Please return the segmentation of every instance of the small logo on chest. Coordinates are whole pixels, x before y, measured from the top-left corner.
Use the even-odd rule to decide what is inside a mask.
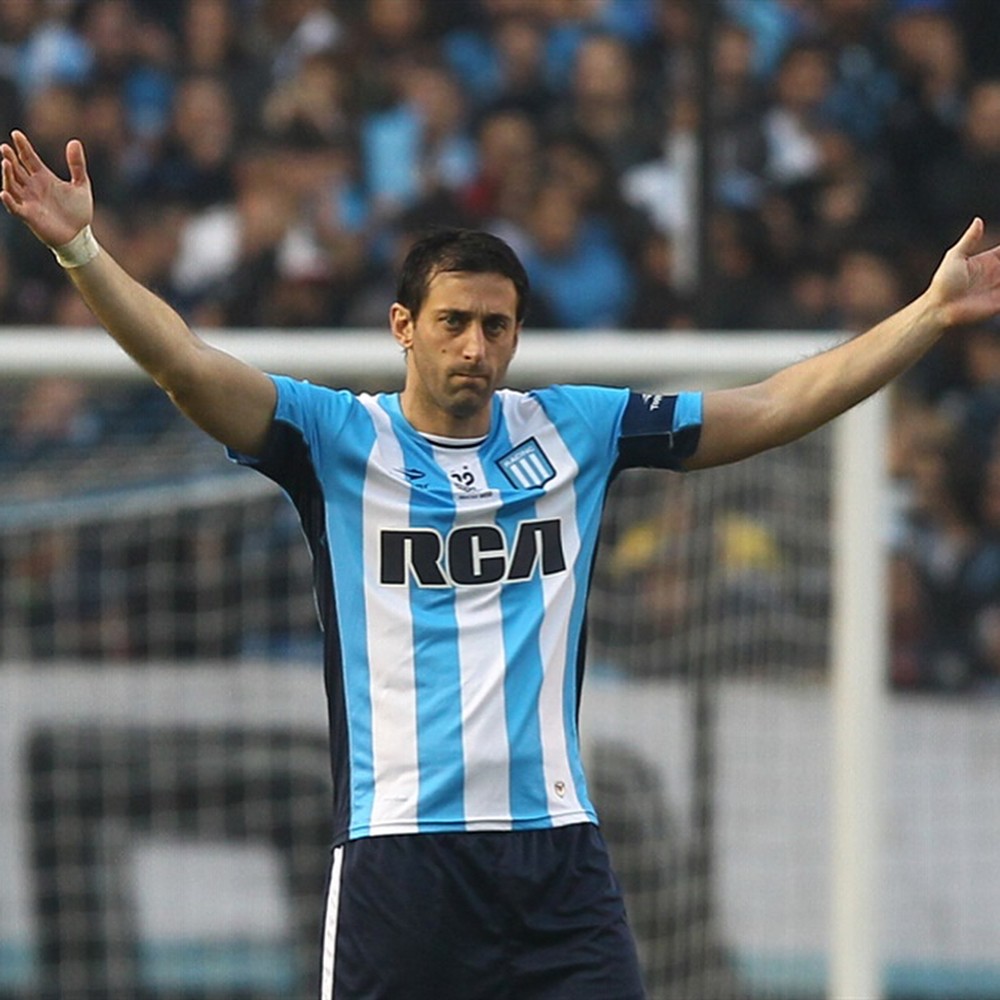
[[[536,439],[532,437],[519,445],[498,460],[499,467],[511,485],[518,489],[528,490],[541,488],[557,475],[555,469]]]

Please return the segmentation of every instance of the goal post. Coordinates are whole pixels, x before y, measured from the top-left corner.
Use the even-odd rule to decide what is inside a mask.
[[[611,490],[592,597],[589,660],[580,725],[595,798],[629,902],[653,1000],[709,994],[720,998],[878,997],[882,988],[880,858],[886,687],[884,395],[880,394],[802,442],[731,467],[683,476],[629,473]],[[0,774],[0,834],[19,847],[12,855],[39,873],[81,829],[95,853],[114,851],[141,830],[129,884],[115,882],[114,899],[136,895],[138,912],[167,938],[177,929],[162,874],[172,856],[196,883],[217,861],[216,846],[238,826],[242,856],[272,903],[260,922],[233,930],[295,949],[309,917],[283,899],[273,855],[259,846],[294,835],[296,809],[303,808],[302,836],[314,837],[323,793],[314,765],[323,728],[307,690],[320,695],[317,649],[305,620],[309,576],[302,544],[278,491],[243,469],[230,468],[215,445],[171,424],[142,443],[142,467],[132,469],[135,441],[110,435],[106,459],[61,456],[0,492],[0,562],[9,572],[0,589],[0,730],[10,752]],[[838,343],[836,333],[526,333],[509,374],[512,386],[584,381],[662,392],[745,384]],[[205,330],[208,341],[266,370],[359,389],[396,388],[404,371],[399,349],[386,331]],[[73,379],[101,401],[141,385],[145,377],[105,334],[94,330],[0,328],[0,380],[12,402],[31,381]],[[80,954],[100,953],[114,988],[143,973],[182,989],[168,948],[150,958],[93,936],[121,925],[121,913],[104,899],[99,921],[69,916],[62,897],[46,903],[54,915],[28,944],[13,942],[31,878],[20,872],[17,904],[0,911],[0,957],[21,953],[19,980],[0,989],[29,988],[45,949],[70,969],[78,933]],[[300,962],[274,959],[256,988],[288,993]],[[5,810],[28,783],[42,796],[29,818]],[[299,892],[316,861],[301,848],[292,881]],[[282,783],[311,797],[306,808],[271,795]],[[122,794],[146,796],[138,815],[121,806]],[[183,767],[205,759],[204,790]],[[88,776],[103,775],[107,794],[92,790]],[[80,878],[61,857],[58,877]],[[26,758],[29,774],[3,773]],[[59,831],[64,811],[77,825]],[[0,403],[0,422],[15,417]],[[97,826],[76,816],[97,813]]]
[[[886,397],[878,394],[838,419],[833,432],[833,511],[831,538],[833,584],[831,648],[833,760],[831,852],[831,923],[829,987],[830,999],[883,996],[880,942],[882,820],[885,788],[883,741],[887,727],[888,670],[887,527],[889,519],[885,450],[888,422]]]

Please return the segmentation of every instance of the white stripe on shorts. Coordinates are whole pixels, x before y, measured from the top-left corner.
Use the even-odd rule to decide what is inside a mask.
[[[331,870],[326,906],[324,929],[321,982],[321,1000],[333,1000],[335,958],[341,875],[344,846],[337,846],[333,851]]]

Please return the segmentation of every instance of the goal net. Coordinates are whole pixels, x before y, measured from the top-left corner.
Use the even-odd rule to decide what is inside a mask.
[[[320,653],[307,553],[292,508],[272,485],[226,461],[220,448],[182,421],[100,334],[16,330],[0,338],[0,570],[0,996],[306,997],[315,993],[330,797]],[[934,811],[927,788],[948,769],[914,770],[952,730],[970,756],[978,746],[965,717],[919,716],[925,741],[909,732],[905,763],[891,745],[884,768],[871,732],[886,723],[876,715],[846,734],[838,728],[873,690],[838,680],[837,659],[865,656],[837,640],[836,526],[853,512],[862,528],[878,515],[836,495],[842,455],[878,452],[877,431],[840,434],[827,428],[796,444],[727,468],[687,475],[635,472],[622,475],[609,496],[589,612],[588,673],[580,720],[591,787],[628,901],[652,1000],[822,997],[831,981],[860,982],[880,960],[835,931],[845,923],[882,942],[883,979],[892,962],[916,983],[922,969],[987,971],[990,952],[981,918],[996,901],[973,878],[942,888],[927,865],[933,841],[914,836],[903,857],[879,858],[903,883],[872,906],[872,843],[895,808],[921,802],[936,836],[970,836],[968,862],[997,863],[970,829],[959,833]],[[585,380],[660,391],[744,383],[830,344],[832,337],[608,335],[527,337],[511,377],[516,385]],[[385,333],[320,335],[272,332],[210,338],[266,369],[359,389],[396,388],[403,365]],[[922,891],[954,908],[947,942],[906,914]],[[864,824],[873,778],[890,770],[895,797]],[[851,562],[858,595],[878,567],[873,549],[868,572]]]

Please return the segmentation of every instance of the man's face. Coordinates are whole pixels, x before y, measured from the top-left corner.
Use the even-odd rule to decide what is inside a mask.
[[[416,318],[399,303],[393,305],[390,316],[393,333],[407,352],[407,374],[403,397],[404,414],[418,430],[450,436],[475,436],[489,431],[491,397],[502,383],[517,345],[520,326],[516,319],[517,295],[513,281],[496,273],[440,272],[432,276],[424,302]]]

